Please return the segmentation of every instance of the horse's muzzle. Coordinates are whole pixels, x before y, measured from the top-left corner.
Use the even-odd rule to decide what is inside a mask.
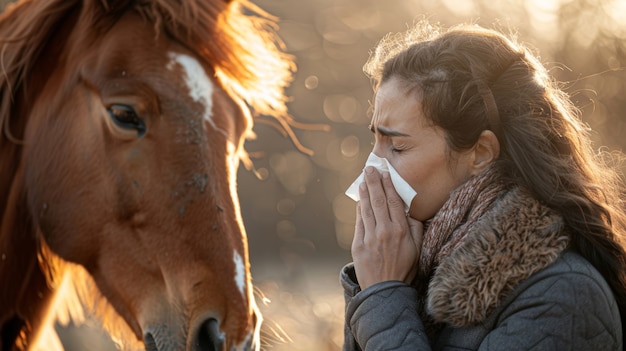
[[[193,338],[186,351],[228,351],[223,347],[226,343],[226,336],[220,331],[219,322],[216,318],[209,318],[200,324],[194,332],[190,335]],[[144,336],[144,342],[146,351],[182,351],[180,344],[171,339],[172,335],[169,333],[164,333],[162,328],[159,332],[147,332]],[[229,351],[249,351],[251,348],[251,337],[250,340],[246,341],[241,345],[231,347]]]

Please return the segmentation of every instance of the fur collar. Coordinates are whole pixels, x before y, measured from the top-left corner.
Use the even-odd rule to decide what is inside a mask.
[[[554,262],[567,246],[569,238],[565,232],[562,218],[536,200],[529,194],[519,188],[513,188],[494,203],[492,208],[472,227],[462,243],[447,256],[441,259],[429,285],[427,297],[427,312],[437,322],[443,322],[456,327],[468,326],[482,322],[517,284]]]

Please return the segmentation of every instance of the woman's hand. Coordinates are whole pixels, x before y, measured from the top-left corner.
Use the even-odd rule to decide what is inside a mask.
[[[365,172],[365,181],[359,186],[360,200],[357,205],[357,213],[355,233],[351,249],[355,270],[359,284],[362,290],[377,283],[392,280],[399,280],[410,284],[417,273],[419,254],[420,256],[423,234],[423,227],[422,223],[405,215],[403,202],[393,186],[389,173],[385,172],[381,175],[374,167],[366,167]]]

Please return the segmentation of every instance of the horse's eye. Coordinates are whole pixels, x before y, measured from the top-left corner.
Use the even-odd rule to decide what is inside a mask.
[[[135,111],[131,106],[118,104],[115,104],[108,107],[107,110],[113,121],[119,126],[126,129],[134,129],[138,132],[138,137],[142,137],[146,131],[146,126],[144,121],[139,117]]]

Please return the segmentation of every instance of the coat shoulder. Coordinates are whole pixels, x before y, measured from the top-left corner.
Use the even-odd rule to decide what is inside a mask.
[[[491,314],[484,322],[479,325],[462,328],[446,328],[440,336],[437,349],[448,349],[453,346],[468,350],[492,350],[501,349],[509,345],[519,345],[519,349],[548,350],[560,349],[583,350],[597,349],[608,350],[621,350],[623,341],[619,310],[611,289],[603,277],[586,259],[576,253],[565,251],[553,264],[538,272],[519,284],[514,289]]]

